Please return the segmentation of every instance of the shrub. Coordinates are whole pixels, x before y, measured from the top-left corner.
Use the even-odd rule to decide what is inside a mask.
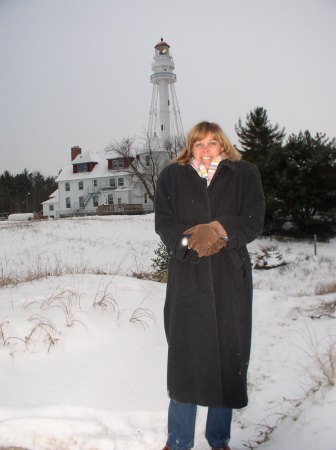
[[[154,275],[157,280],[162,282],[166,282],[167,280],[168,267],[169,257],[167,250],[165,246],[161,241],[158,245],[158,247],[154,252],[156,256],[157,257],[152,259],[152,266],[154,270]]]

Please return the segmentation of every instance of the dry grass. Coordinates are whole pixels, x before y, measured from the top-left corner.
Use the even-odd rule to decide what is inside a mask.
[[[310,378],[313,382],[313,386],[309,390],[313,392],[330,387],[335,386],[336,382],[336,345],[335,336],[329,336],[320,340],[310,327],[306,326],[306,332],[300,335],[304,343],[304,347],[299,347],[304,353],[308,357],[309,363],[305,365],[304,369],[308,373]]]
[[[99,307],[103,310],[105,310],[111,307],[117,315],[118,320],[119,318],[119,306],[117,302],[113,296],[109,291],[110,287],[111,287],[112,281],[111,281],[103,288],[105,289],[100,289],[100,284],[96,293],[93,304],[93,307]]]
[[[29,348],[33,343],[36,338],[41,339],[42,337],[42,342],[47,342],[49,351],[52,346],[54,346],[59,339],[60,333],[57,329],[56,325],[47,318],[43,317],[39,315],[34,315],[29,318],[29,321],[35,324],[31,330],[28,335],[23,338],[15,336],[10,336],[6,337],[4,329],[9,326],[9,321],[4,321],[0,323],[0,334],[1,340],[4,346],[10,346],[11,350],[12,357],[17,343],[22,343],[25,349]]]
[[[312,319],[319,319],[323,317],[325,317],[336,318],[335,314],[336,310],[336,299],[334,299],[330,301],[324,301],[322,302],[318,305],[316,307],[305,310],[305,311],[309,313],[309,317]]]
[[[308,399],[313,399],[318,392],[323,396],[326,388],[335,386],[336,382],[336,344],[335,339],[331,336],[327,339],[323,339],[319,340],[316,335],[310,328],[306,327],[306,331],[300,335],[304,342],[304,347],[296,346],[309,358],[309,364],[304,367],[305,372],[309,374],[309,378],[313,382],[301,398],[295,399],[289,399],[283,398],[281,405],[281,412],[270,415],[264,418],[265,423],[257,424],[258,430],[258,434],[256,438],[243,443],[243,446],[251,450],[254,450],[264,443],[270,440],[272,434],[281,424],[284,420],[289,419],[295,421],[299,419],[303,403]],[[270,417],[273,417],[272,424],[268,423]]]
[[[10,276],[1,276],[0,279],[0,288],[2,288],[10,286],[16,286],[18,283],[19,285],[19,280],[17,278]]]
[[[100,275],[123,275],[122,266],[123,260],[114,266],[109,267],[108,270],[100,266],[93,267],[86,261],[82,259],[78,264],[72,264],[65,262],[61,256],[55,253],[54,252],[50,258],[45,259],[27,254],[27,261],[18,261],[14,269],[4,254],[0,262],[0,288],[3,288],[11,286],[16,286],[22,283],[27,283],[47,278],[51,276],[57,277],[67,275],[89,274]],[[26,266],[25,273],[19,273],[17,269]]]
[[[45,311],[49,309],[59,309],[64,313],[65,321],[66,326],[71,327],[76,322],[81,323],[84,327],[85,325],[83,322],[75,317],[80,311],[76,310],[76,311],[73,310],[74,306],[80,306],[80,297],[78,291],[67,288],[62,288],[57,290],[51,294],[45,297],[42,302],[36,301],[25,302],[24,308],[27,309],[33,305],[38,304],[40,305],[40,310]]]
[[[22,447],[12,446],[8,446],[10,447],[0,447],[0,450],[29,450],[29,449]]]
[[[0,322],[0,337],[4,347],[5,345],[6,347],[7,339],[5,335],[5,328],[7,328],[9,324],[9,321],[7,320],[2,320],[4,321]]]
[[[163,283],[167,283],[168,273],[169,272],[158,273],[160,272],[154,272],[142,271],[138,272],[132,271],[131,276],[138,279],[154,281]]]
[[[90,268],[84,265],[74,266],[66,265],[61,268],[60,266],[56,266],[52,269],[48,269],[46,268],[42,270],[38,269],[34,269],[30,268],[25,275],[20,276],[18,275],[0,275],[0,288],[4,288],[12,286],[17,286],[20,284],[45,279],[51,276],[76,275],[81,274],[106,275],[121,275],[122,273],[121,269],[118,268],[107,271],[99,267]],[[138,277],[134,274],[131,275],[135,277],[140,278],[140,276]],[[143,279],[151,279],[144,276]]]
[[[142,326],[143,329],[149,328],[149,320],[151,320],[155,323],[155,316],[153,312],[150,309],[141,307],[136,307],[138,308],[135,308],[129,320],[131,323]]]
[[[152,280],[155,278],[153,278],[154,276],[152,272],[144,271],[132,271],[131,274],[132,277],[137,279],[148,280]]]
[[[46,339],[48,346],[48,353],[52,346],[54,346],[59,339],[59,336],[62,334],[57,329],[56,325],[51,321],[49,319],[39,315],[32,315],[29,320],[35,324],[28,336],[25,339],[28,346],[32,341],[33,335],[39,334],[37,335],[40,337],[42,333],[42,339]]]
[[[323,295],[327,294],[334,293],[336,292],[336,282],[333,282],[329,283],[319,283],[316,285],[315,292],[316,295]]]
[[[0,323],[0,334],[2,342],[4,347],[7,346],[11,346],[9,345],[13,342],[11,341],[18,341],[24,343],[26,346],[26,340],[15,336],[10,336],[6,337],[5,334],[5,328],[9,327],[9,321],[7,320]],[[11,354],[13,353],[12,351]]]

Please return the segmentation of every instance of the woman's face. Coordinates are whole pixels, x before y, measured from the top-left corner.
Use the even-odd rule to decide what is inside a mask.
[[[220,146],[219,142],[215,138],[214,140],[213,136],[211,132],[202,139],[197,141],[193,145],[192,150],[194,158],[199,162],[203,164],[206,168],[208,170],[213,159],[219,156],[223,150]]]

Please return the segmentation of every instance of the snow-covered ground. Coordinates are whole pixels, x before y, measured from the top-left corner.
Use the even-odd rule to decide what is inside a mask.
[[[154,231],[153,215],[138,216],[78,218],[20,223],[0,222],[0,447],[19,446],[32,450],[138,450],[161,449],[165,443],[168,399],[166,393],[166,362],[167,352],[162,316],[165,293],[165,284],[133,278],[133,274],[149,271],[159,240]],[[336,450],[336,388],[329,385],[336,380],[331,367],[336,358],[336,314],[331,306],[336,300],[336,240],[318,244],[316,257],[311,243],[280,242],[260,238],[248,247],[255,260],[268,253],[264,260],[270,265],[283,261],[287,264],[270,270],[254,270],[254,320],[252,352],[249,374],[249,406],[235,412],[230,447],[234,449]],[[199,408],[196,430],[195,450],[209,448],[203,435],[207,408]]]

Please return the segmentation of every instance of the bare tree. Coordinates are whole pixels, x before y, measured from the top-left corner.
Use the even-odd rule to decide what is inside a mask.
[[[186,142],[185,136],[174,136],[166,140],[163,146],[164,150],[166,151],[169,158],[171,160],[175,158],[185,146]]]
[[[118,141],[113,142],[107,146],[106,151],[109,152],[113,151],[118,155],[128,161],[128,171],[132,174],[134,182],[142,184],[150,200],[154,202],[157,179],[160,172],[179,152],[184,141],[181,139],[173,138],[165,142],[164,147],[161,146],[159,138],[155,135],[150,138],[147,132],[142,143],[137,147],[135,143],[136,139],[134,137],[130,138],[124,138]]]

